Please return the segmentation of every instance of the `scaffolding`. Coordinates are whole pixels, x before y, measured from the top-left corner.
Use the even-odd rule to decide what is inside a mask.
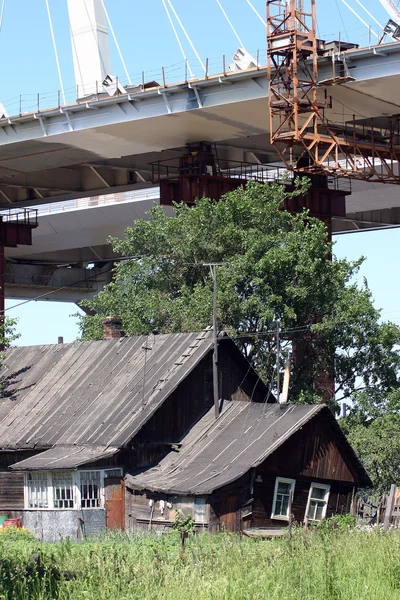
[[[318,83],[318,56],[324,51],[325,43],[316,37],[316,13],[315,0],[305,0],[299,3],[295,0],[267,0],[267,34],[268,76],[270,84],[270,140],[287,168],[307,174],[322,174],[391,183],[400,183],[398,164],[400,157],[400,115],[377,120],[371,119],[356,122],[355,116],[349,121],[339,123],[330,121],[326,116],[332,102],[327,94],[325,81],[323,89]],[[346,78],[335,78],[331,83],[345,83]]]

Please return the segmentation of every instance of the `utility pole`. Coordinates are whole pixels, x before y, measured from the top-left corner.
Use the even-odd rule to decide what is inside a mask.
[[[279,318],[276,322],[276,356],[277,388],[277,401],[279,404],[280,390],[280,322]]]
[[[218,335],[217,312],[217,266],[222,266],[227,263],[204,263],[203,266],[209,266],[213,282],[213,344],[214,348],[213,357],[213,392],[215,415],[215,419],[218,419],[219,415],[219,399],[218,354]]]

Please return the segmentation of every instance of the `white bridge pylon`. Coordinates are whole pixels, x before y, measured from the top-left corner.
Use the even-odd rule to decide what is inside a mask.
[[[112,72],[108,38],[107,21],[103,2],[99,0],[67,0],[70,26],[75,78],[77,89],[77,96],[82,97],[97,93],[96,87],[101,85],[107,76],[111,76]]]

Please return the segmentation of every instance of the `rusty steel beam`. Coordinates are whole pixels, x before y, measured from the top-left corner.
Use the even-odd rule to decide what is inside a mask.
[[[270,84],[270,139],[278,154],[288,169],[308,174],[324,174],[385,183],[400,183],[398,164],[400,160],[400,117],[396,115],[388,119],[385,129],[376,127],[372,118],[367,126],[357,124],[354,116],[351,122],[332,123],[325,117],[325,109],[331,108],[325,92],[318,87],[318,54],[325,44],[316,37],[316,13],[315,0],[307,0],[308,10],[298,8],[295,0],[267,0],[268,77]]]

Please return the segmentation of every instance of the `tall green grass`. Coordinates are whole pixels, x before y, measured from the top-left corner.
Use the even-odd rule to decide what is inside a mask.
[[[210,536],[206,534],[190,537],[187,543],[185,557],[181,557],[179,534],[173,533],[159,537],[150,535],[127,536],[122,534],[108,535],[101,539],[72,544],[67,541],[54,544],[39,543],[29,539],[20,540],[0,535],[0,600],[9,600],[205,600],[400,600],[400,531],[322,531],[304,532],[298,529],[292,539],[256,540],[225,534]]]

